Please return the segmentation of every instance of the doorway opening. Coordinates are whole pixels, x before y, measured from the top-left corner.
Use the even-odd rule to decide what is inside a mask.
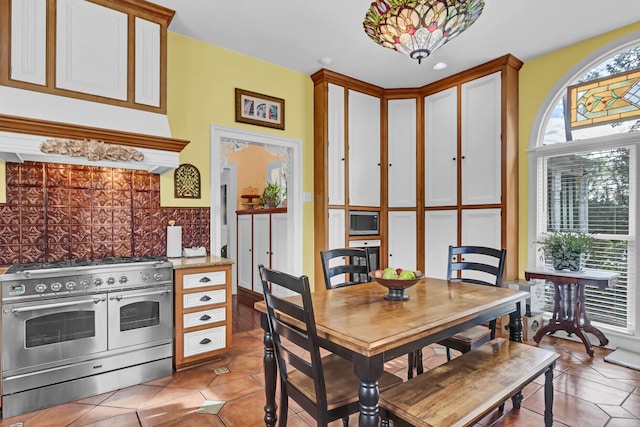
[[[238,191],[236,178],[232,177],[234,167],[242,167],[228,162],[229,155],[234,148],[252,144],[286,151],[288,160],[286,166],[287,225],[288,252],[290,256],[287,263],[288,273],[296,275],[302,274],[302,178],[301,167],[302,163],[301,140],[286,138],[215,125],[211,125],[211,187],[210,215],[211,233],[210,251],[211,255],[220,255],[222,247],[226,244],[227,257],[235,261],[237,250],[237,236],[235,212]],[[237,294],[237,265],[233,264],[232,269],[233,294]],[[223,223],[225,210],[226,212],[226,230]],[[226,189],[226,199],[222,194]]]

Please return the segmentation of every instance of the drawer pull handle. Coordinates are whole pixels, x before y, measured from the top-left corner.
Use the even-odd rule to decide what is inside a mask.
[[[200,344],[205,345],[211,343],[211,340],[208,338],[206,338],[202,340],[201,339]]]
[[[209,295],[205,295],[200,298],[200,301],[205,302],[211,300],[211,297],[207,296]]]
[[[206,283],[211,281],[211,279],[205,276],[206,277],[202,277],[199,281],[199,282]]]
[[[206,314],[202,316],[201,316],[199,320],[204,321],[210,320],[212,318],[208,315]]]

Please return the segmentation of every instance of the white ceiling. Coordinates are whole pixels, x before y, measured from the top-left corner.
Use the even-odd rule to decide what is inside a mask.
[[[311,75],[322,67],[385,88],[419,87],[510,53],[525,62],[544,54],[640,20],[640,0],[485,0],[484,11],[473,26],[435,52],[420,65],[404,55],[377,45],[365,35],[362,23],[371,0],[266,0],[151,0],[176,11],[169,30],[237,52]],[[441,71],[433,71],[432,66],[438,62],[447,62],[449,67]],[[326,66],[320,65],[319,58],[330,57],[331,63]]]

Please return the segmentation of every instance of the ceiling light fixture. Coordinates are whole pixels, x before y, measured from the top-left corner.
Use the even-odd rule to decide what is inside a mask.
[[[448,41],[456,37],[474,23],[480,15],[484,6],[484,0],[376,0],[371,5],[365,16],[363,24],[366,34],[377,43],[384,47],[404,53],[413,59],[417,59],[419,63]]]

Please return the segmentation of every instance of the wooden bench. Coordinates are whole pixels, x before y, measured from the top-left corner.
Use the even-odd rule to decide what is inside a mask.
[[[379,401],[382,416],[394,420],[394,426],[424,426],[435,427],[468,426],[477,422],[512,397],[515,411],[519,409],[522,398],[520,391],[528,384],[545,372],[545,426],[551,426],[553,421],[552,409],[553,403],[553,368],[559,355],[553,352],[502,338],[497,338],[461,356],[394,387],[380,394]]]

